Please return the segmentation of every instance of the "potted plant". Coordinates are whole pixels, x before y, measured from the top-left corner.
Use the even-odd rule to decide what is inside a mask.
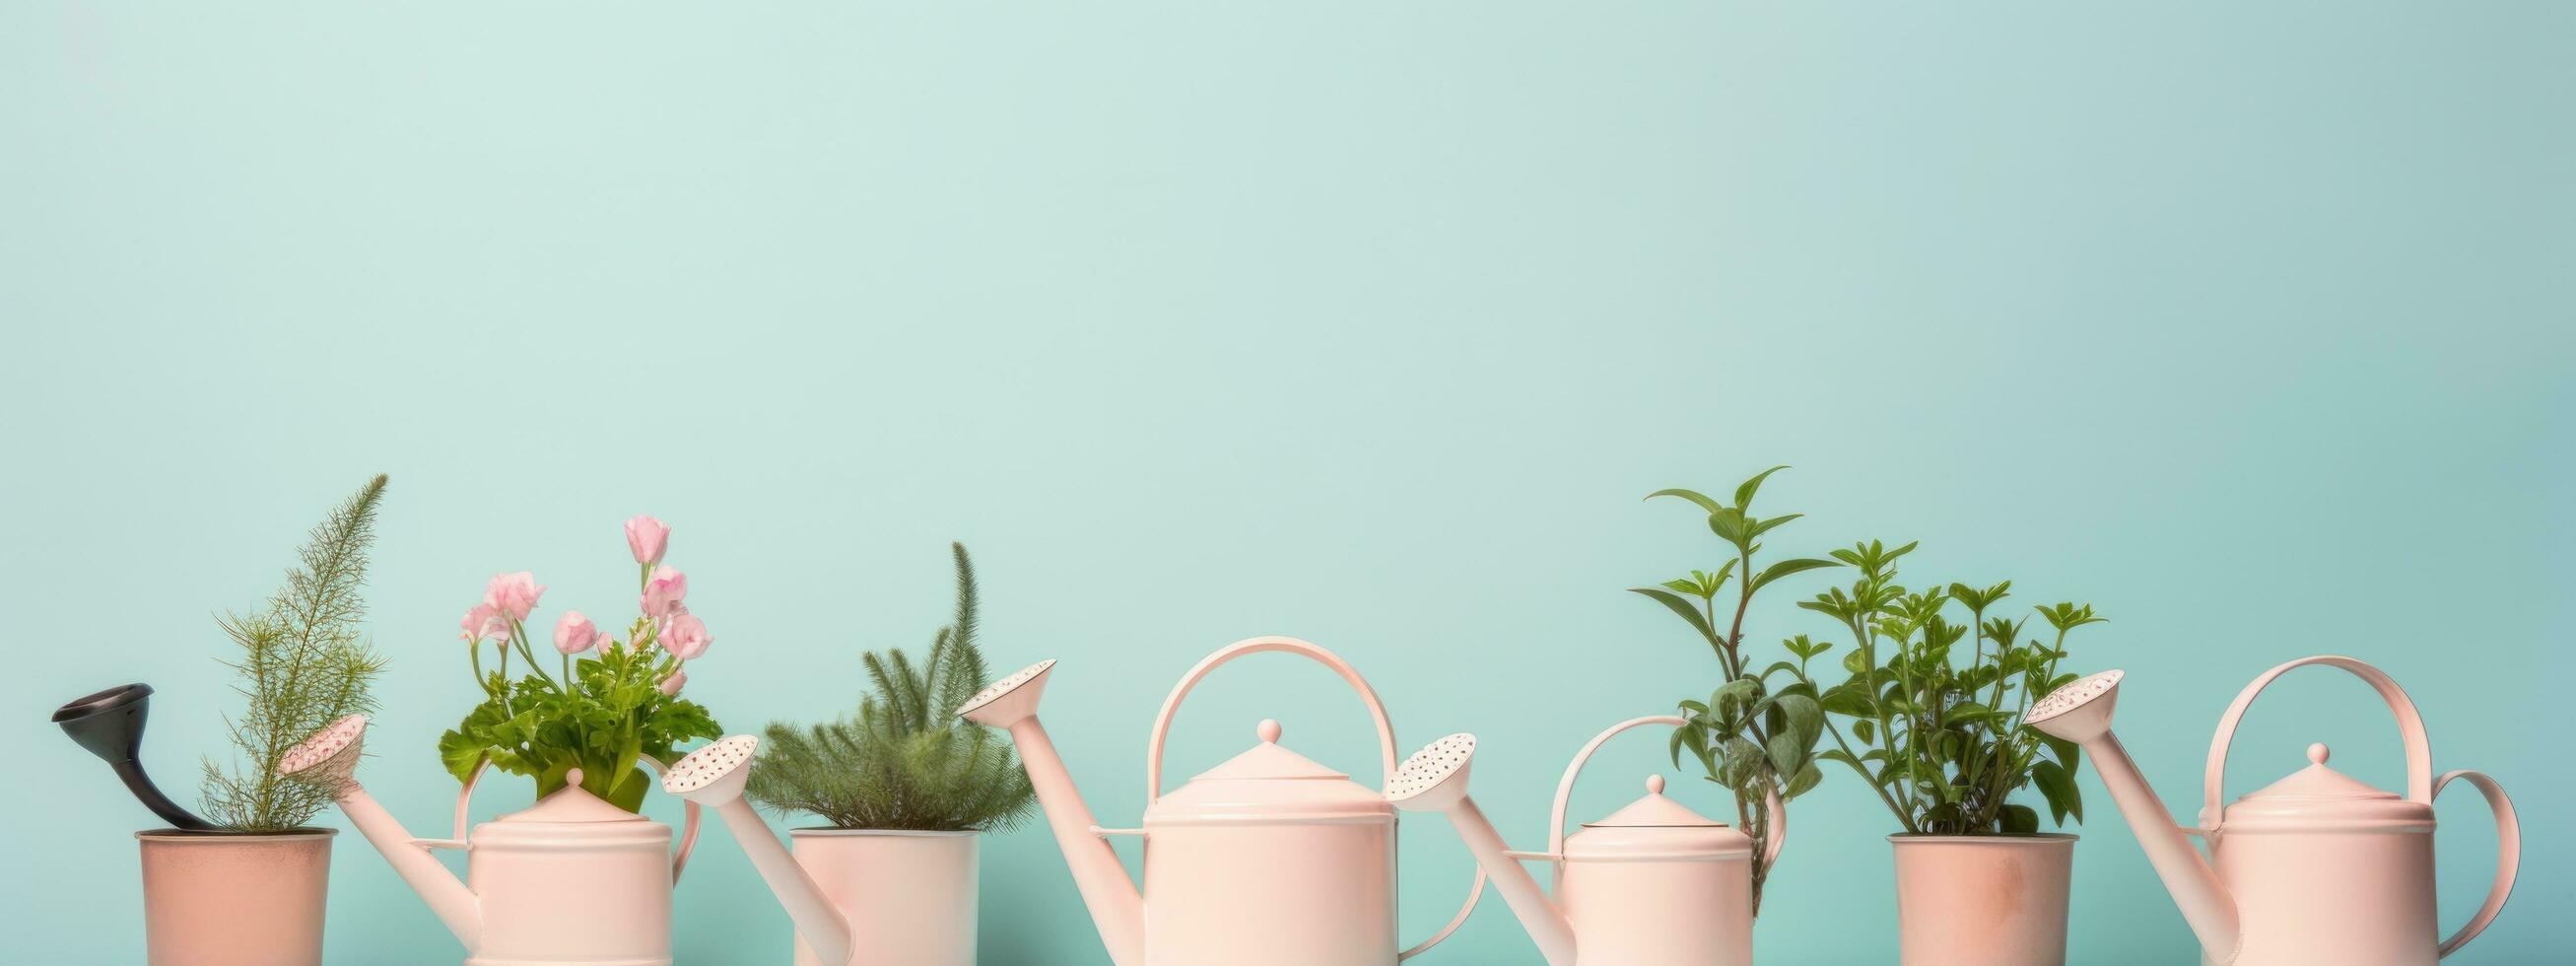
[[[1702,763],[1707,779],[1729,790],[1735,802],[1740,829],[1753,839],[1752,910],[1757,916],[1771,867],[1762,861],[1771,835],[1764,801],[1775,793],[1785,805],[1815,787],[1822,777],[1813,754],[1825,723],[1819,696],[1811,682],[1773,679],[1788,666],[1778,661],[1759,673],[1750,670],[1759,658],[1745,647],[1745,622],[1759,591],[1796,573],[1838,566],[1833,560],[1790,557],[1757,566],[1764,535],[1802,515],[1793,513],[1767,518],[1756,517],[1748,509],[1764,480],[1785,467],[1772,467],[1738,485],[1730,504],[1684,488],[1660,490],[1648,496],[1686,499],[1705,511],[1707,526],[1733,553],[1713,571],[1696,571],[1658,586],[1631,590],[1659,602],[1691,626],[1719,661],[1723,682],[1705,699],[1679,702],[1686,723],[1671,738],[1671,752],[1677,768],[1685,751]]]
[[[462,943],[472,963],[592,962],[666,965],[670,960],[670,891],[695,834],[695,806],[676,859],[670,854],[671,830],[636,814],[652,776],[678,759],[676,744],[721,733],[703,707],[677,696],[687,677],[681,666],[703,655],[711,641],[705,623],[686,607],[687,578],[661,561],[670,529],[648,516],[628,521],[627,538],[639,568],[640,610],[621,641],[576,611],[563,614],[550,637],[559,657],[552,674],[537,654],[527,625],[545,589],[527,572],[496,575],[461,624],[482,701],[438,741],[441,756],[461,784],[452,838],[418,838],[400,825],[354,777],[367,720],[351,714],[313,734],[283,758],[279,772],[328,790],[347,818]],[[467,829],[470,797],[488,768],[533,778],[538,799],[532,806]],[[430,854],[439,849],[466,849],[468,878],[462,879]],[[493,668],[481,660],[487,645],[496,653]],[[520,677],[511,676],[511,657],[521,658]]]
[[[970,559],[963,545],[952,544],[956,585],[954,621],[935,632],[926,659],[916,663],[899,649],[861,655],[873,692],[863,696],[853,717],[803,728],[781,723],[768,724],[746,788],[749,798],[774,812],[813,814],[824,827],[791,829],[794,857],[862,939],[854,963],[912,966],[970,966],[976,961],[978,833],[1010,826],[1027,815],[1034,794],[1006,739],[994,730],[958,719],[952,713],[984,687],[988,674],[978,641],[978,592]],[[795,961],[810,966],[819,962],[800,937]]]
[[[306,825],[331,800],[327,792],[276,775],[278,760],[306,733],[340,717],[372,709],[371,685],[385,664],[359,632],[365,606],[361,596],[376,510],[388,481],[380,474],[336,508],[310,535],[284,585],[261,609],[224,615],[217,623],[239,652],[228,665],[246,705],[225,720],[236,754],[233,761],[203,760],[202,821],[151,793],[155,805],[200,827],[140,831],[148,958],[155,963],[319,964],[333,830]],[[150,688],[136,685],[84,699],[122,705],[107,715],[74,720],[57,713],[67,729],[108,727],[116,717],[129,764]]]
[[[679,757],[676,747],[694,738],[718,738],[722,731],[705,708],[678,695],[688,678],[683,665],[705,653],[712,640],[705,622],[687,608],[688,577],[662,562],[671,528],[652,516],[637,516],[625,524],[629,547],[638,565],[640,614],[630,622],[623,643],[578,610],[564,612],[549,635],[560,660],[554,674],[540,661],[526,623],[546,588],[527,571],[491,577],[484,597],[460,622],[483,701],[440,738],[439,751],[450,772],[469,786],[484,766],[533,778],[540,799],[566,786],[576,770],[587,793],[629,812],[636,812],[652,780],[640,763],[646,759],[666,765]],[[481,658],[486,644],[494,646],[496,665],[488,670]],[[523,659],[521,677],[509,677],[513,654]]]
[[[1854,645],[1841,662],[1847,678],[1820,691],[1833,746],[1817,757],[1845,764],[1865,780],[1905,830],[1889,837],[1894,847],[1902,961],[1913,966],[1971,963],[1998,966],[2064,963],[2073,835],[2040,833],[2038,811],[2012,799],[2022,788],[2037,787],[2055,825],[2082,818],[2082,801],[2073,777],[2080,761],[2077,746],[2017,726],[2033,702],[2077,676],[2057,671],[2072,630],[2104,620],[2088,605],[2062,603],[2035,608],[2049,632],[2026,636],[2030,619],[1994,616],[2011,589],[2009,580],[1982,588],[1956,583],[1912,591],[1898,582],[1897,561],[1916,548],[1869,541],[1831,555],[1859,572],[1856,580],[1798,605],[1838,621]],[[1810,662],[1835,646],[1800,635],[1785,645],[1799,658],[1790,672],[1799,685],[1814,690]],[[1958,609],[1967,612],[1965,624],[1948,619]]]

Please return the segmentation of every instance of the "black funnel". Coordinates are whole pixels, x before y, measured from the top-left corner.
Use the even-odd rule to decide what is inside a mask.
[[[132,793],[150,810],[177,829],[208,832],[217,828],[170,800],[151,781],[138,762],[138,752],[147,717],[151,686],[139,683],[104,690],[62,705],[51,717],[76,743],[110,764]]]

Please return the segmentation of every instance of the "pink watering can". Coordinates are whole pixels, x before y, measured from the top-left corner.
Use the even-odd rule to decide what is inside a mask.
[[[744,797],[744,791],[760,739],[744,733],[726,738],[694,751],[674,764],[663,776],[663,790],[697,805],[713,806],[784,908],[816,962],[832,966],[846,966],[859,962],[852,926],[810,874],[774,836]]]
[[[969,721],[1008,730],[1111,959],[1120,966],[1390,966],[1445,939],[1471,911],[1483,881],[1446,929],[1416,947],[1399,952],[1396,930],[1396,814],[1382,794],[1283,747],[1277,721],[1259,723],[1260,744],[1169,792],[1162,790],[1163,749],[1171,720],[1187,693],[1214,668],[1247,654],[1288,651],[1333,668],[1364,699],[1378,730],[1385,773],[1393,777],[1397,753],[1387,713],[1371,688],[1348,663],[1321,647],[1293,638],[1265,637],[1238,642],[1203,659],[1171,691],[1154,726],[1148,748],[1148,802],[1141,829],[1106,829],[1097,825],[1035,713],[1054,660],[1025,669],[977,694],[957,712]],[[1108,835],[1145,838],[1145,889],[1140,892],[1109,845]]]
[[[2124,671],[2098,673],[2058,688],[2032,707],[2024,723],[2050,735],[2081,744],[2202,946],[2204,962],[2224,966],[2334,963],[2340,966],[2429,966],[2466,944],[2492,922],[2511,893],[2519,858],[2518,820],[2500,785],[2478,771],[2459,770],[2433,777],[2426,732],[2415,705],[2388,675],[2362,661],[2342,656],[2314,656],[2267,670],[2241,692],[2222,718],[2206,763],[2204,804],[2196,828],[2177,828],[2109,728]],[[2308,766],[2222,809],[2222,784],[2229,745],[2240,719],[2258,694],[2284,672],[2311,663],[2343,668],[2371,683],[2395,714],[2407,753],[2407,792],[2403,797],[2377,789],[2328,767],[2326,745],[2308,746]],[[2484,795],[2498,825],[2501,856],[2496,878],[2484,905],[2458,933],[2437,942],[2433,798],[2454,779],[2466,781]],[[2200,835],[2209,847],[2207,860],[2186,840]]]
[[[281,758],[278,774],[326,783],[346,816],[467,949],[467,966],[530,966],[569,963],[627,966],[667,966],[671,961],[671,890],[696,837],[698,805],[689,803],[679,853],[670,855],[670,828],[616,807],[582,789],[577,768],[564,786],[525,810],[467,829],[468,804],[483,771],[479,768],[458,796],[453,839],[415,839],[353,779],[367,718],[351,714],[298,744]],[[470,883],[461,881],[430,853],[441,848],[467,851]]]
[[[1648,776],[1645,796],[1569,837],[1564,830],[1569,797],[1584,764],[1605,742],[1622,731],[1645,725],[1683,726],[1679,716],[1650,716],[1623,722],[1598,734],[1578,752],[1563,774],[1551,813],[1548,851],[1514,853],[1466,793],[1475,739],[1464,733],[1443,738],[1407,759],[1388,789],[1387,799],[1408,810],[1437,810],[1446,814],[1551,966],[1745,966],[1751,962],[1753,840],[1745,833],[1705,818],[1664,795],[1663,776]],[[1760,860],[1766,868],[1775,861],[1786,834],[1785,813],[1776,794],[1766,801],[1771,836]],[[1518,862],[1540,860],[1553,865],[1554,900]]]

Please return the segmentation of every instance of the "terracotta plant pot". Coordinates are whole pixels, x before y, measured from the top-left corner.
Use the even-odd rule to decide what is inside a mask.
[[[977,942],[979,833],[890,830],[791,829],[792,855],[849,923],[857,942],[851,966],[975,966]],[[821,963],[800,936],[794,945],[797,966],[841,966]]]
[[[271,835],[155,829],[137,832],[141,854],[148,962],[156,966],[287,966],[321,963],[332,829],[309,828]]]
[[[1893,835],[1888,838],[1894,846],[1901,961],[1907,966],[2061,966],[2065,961],[2072,851],[2077,836],[2062,833],[1994,836]]]

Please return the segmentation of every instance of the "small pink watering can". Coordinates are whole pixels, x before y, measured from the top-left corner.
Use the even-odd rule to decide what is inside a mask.
[[[2204,803],[2196,828],[2177,828],[2109,728],[2124,671],[2098,673],[2058,688],[2032,707],[2024,723],[2050,735],[2081,745],[2201,944],[2205,963],[2230,966],[2333,963],[2339,966],[2429,966],[2463,946],[2491,923],[2510,895],[2519,862],[2519,830],[2513,807],[2498,784],[2481,772],[2462,770],[2433,776],[2426,730],[2412,701],[2388,675],[2356,658],[2317,655],[2283,664],[2264,673],[2241,692],[2222,718],[2207,760]],[[2407,794],[2402,798],[2327,768],[2328,750],[2322,743],[2308,747],[2308,766],[2222,809],[2222,784],[2230,741],[2243,714],[2264,687],[2291,669],[2312,663],[2342,668],[2370,682],[2395,714],[2407,753]],[[2496,879],[2482,908],[2455,935],[2437,942],[2432,799],[2454,779],[2464,780],[2483,794],[2498,824],[2501,855]],[[2185,836],[2201,835],[2210,851],[2206,861]]]
[[[684,865],[697,832],[698,805],[689,803],[679,853],[670,855],[670,828],[616,807],[582,789],[578,769],[567,777],[567,785],[526,809],[474,827],[467,837],[468,803],[483,772],[479,769],[458,796],[454,839],[415,839],[352,778],[367,719],[352,714],[306,739],[281,757],[278,773],[330,785],[342,811],[468,950],[467,966],[531,966],[572,963],[590,966],[667,966],[671,961],[671,888]],[[443,848],[467,851],[470,882],[461,881],[430,853]],[[641,759],[658,771],[660,763]]]
[[[1399,953],[1395,923],[1396,810],[1377,792],[1282,746],[1277,721],[1261,721],[1258,745],[1167,793],[1162,789],[1162,753],[1171,720],[1188,691],[1218,666],[1247,654],[1288,651],[1333,668],[1361,696],[1375,720],[1386,775],[1395,774],[1396,750],[1388,715],[1371,688],[1348,663],[1317,645],[1281,636],[1240,641],[1203,659],[1169,693],[1148,746],[1148,802],[1141,830],[1098,827],[1035,713],[1054,660],[1032,666],[984,690],[958,710],[968,721],[1008,729],[1108,953],[1120,966],[1390,966],[1446,938],[1473,908],[1475,894],[1441,934]],[[1140,893],[1106,839],[1113,835],[1145,838],[1145,889]]]
[[[1513,852],[1467,794],[1468,773],[1475,746],[1474,736],[1462,733],[1439,740],[1405,761],[1386,796],[1401,808],[1445,812],[1551,966],[1745,966],[1751,962],[1753,840],[1745,833],[1705,818],[1664,795],[1663,776],[1648,776],[1645,796],[1569,837],[1564,830],[1569,797],[1584,764],[1605,742],[1622,731],[1645,725],[1683,726],[1683,718],[1668,715],[1637,718],[1606,729],[1585,745],[1565,769],[1552,807],[1548,852]],[[1760,861],[1767,867],[1775,861],[1786,834],[1785,813],[1775,794],[1767,802],[1770,837]],[[1552,862],[1555,897],[1552,901],[1518,860]]]

